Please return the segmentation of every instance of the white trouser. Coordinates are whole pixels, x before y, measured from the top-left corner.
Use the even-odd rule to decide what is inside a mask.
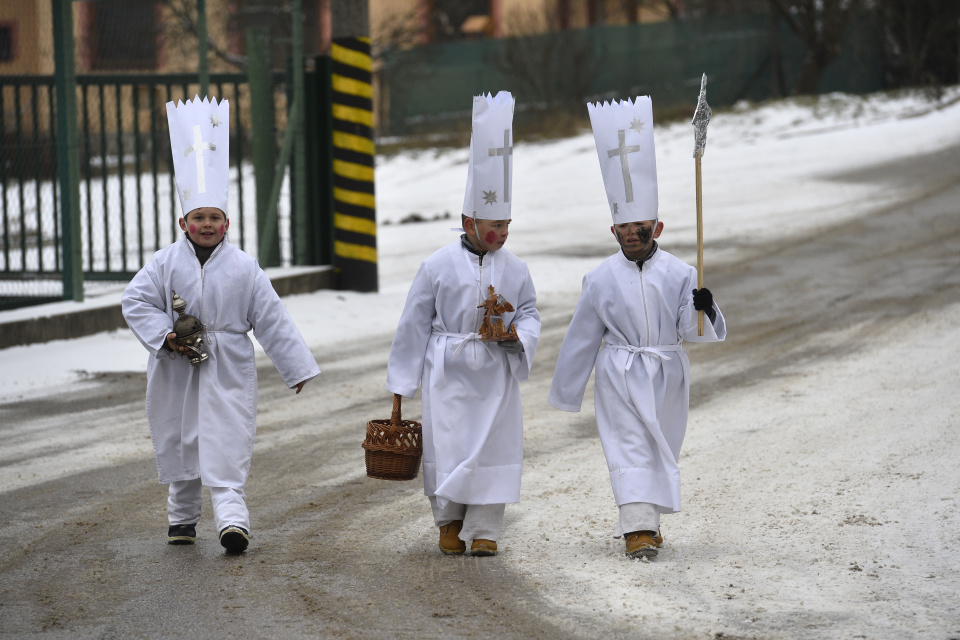
[[[201,501],[202,481],[198,479],[173,482],[169,484],[168,507],[168,519],[170,524],[194,524],[199,521],[201,513]],[[236,525],[250,531],[249,513],[245,503],[245,495],[243,489],[223,487],[209,487],[214,514],[215,527],[218,532],[227,526]]]
[[[497,540],[502,532],[505,504],[475,505],[466,505],[448,501],[444,508],[438,507],[436,497],[429,497],[436,526],[440,527],[456,520],[462,520],[464,524],[458,537],[463,541],[468,543],[476,539]]]
[[[618,538],[625,534],[637,531],[649,531],[658,532],[660,525],[660,513],[657,507],[651,503],[636,502],[619,505],[619,519],[614,536]]]

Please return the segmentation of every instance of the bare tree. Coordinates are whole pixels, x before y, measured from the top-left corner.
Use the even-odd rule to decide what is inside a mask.
[[[771,9],[783,19],[789,27],[801,40],[806,50],[806,55],[800,72],[794,86],[793,92],[798,95],[812,94],[816,92],[820,80],[827,67],[839,56],[841,51],[840,44],[847,26],[861,8],[863,0],[769,0]]]
[[[958,56],[957,45],[960,35],[960,3],[955,0],[927,0],[920,2],[913,0],[876,0],[876,7],[881,17],[884,39],[884,47],[889,81],[896,86],[938,86],[958,81]]]
[[[168,44],[168,47],[177,48],[180,59],[188,59],[196,56],[198,34],[196,8],[196,0],[161,0],[161,4],[165,13],[172,18],[163,22],[158,28]],[[208,36],[207,41],[208,51],[216,58],[233,68],[245,70],[247,65],[245,56],[231,53]]]
[[[208,11],[207,21],[208,27],[207,46],[209,54],[221,63],[221,68],[245,70],[247,66],[246,55],[231,51],[222,40],[237,36],[240,42],[244,42],[244,32],[249,27],[268,27],[273,44],[271,65],[276,69],[283,69],[289,62],[292,35],[291,4],[288,0],[230,0],[230,9],[219,40],[211,32],[216,20],[224,20],[221,14]],[[177,51],[182,58],[189,59],[196,56],[198,32],[196,0],[159,0],[167,19],[159,28],[169,47]],[[320,54],[319,30],[315,27],[320,24],[321,0],[302,0],[303,30],[303,45],[305,55]]]
[[[385,51],[410,49],[422,43],[423,36],[417,8],[399,8],[395,5],[390,5],[380,12],[371,16],[371,40],[372,54],[375,59],[381,57]]]
[[[428,48],[418,47],[422,42],[423,35],[417,8],[405,9],[392,6],[371,17],[371,51],[376,107],[378,135],[391,135],[391,104],[394,99],[401,103],[415,92],[419,80],[430,73],[434,53]],[[390,54],[396,51],[408,51],[405,64],[391,64]]]
[[[748,13],[757,13],[766,11],[768,0],[618,0],[622,9],[632,16],[638,15],[641,9],[645,9],[654,14],[667,16],[672,20],[688,18],[721,15],[732,15]]]
[[[521,8],[514,10],[510,17],[515,37],[504,39],[502,48],[493,61],[498,70],[524,88],[524,97],[540,109],[579,112],[600,67],[601,56],[589,34],[576,30],[552,30],[553,16],[548,6],[541,9]]]

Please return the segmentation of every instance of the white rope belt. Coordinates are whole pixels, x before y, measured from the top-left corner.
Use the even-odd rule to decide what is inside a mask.
[[[451,357],[451,360],[455,360],[467,344],[471,342],[479,342],[487,351],[490,356],[494,358],[494,353],[490,351],[489,344],[480,340],[480,334],[476,332],[466,333],[458,333],[433,330],[432,335],[459,340]],[[434,382],[445,379],[443,347],[443,343],[438,341],[437,346],[434,364]]]
[[[668,361],[672,359],[666,352],[675,352],[682,351],[682,345],[678,344],[669,345],[639,346],[625,344],[611,343],[606,343],[606,347],[630,352],[625,367],[625,371],[630,369],[637,354],[655,357]]]

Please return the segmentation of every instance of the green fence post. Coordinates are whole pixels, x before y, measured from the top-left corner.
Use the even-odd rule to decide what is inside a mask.
[[[200,98],[208,97],[209,81],[208,42],[206,7],[206,0],[197,0],[197,26],[198,48],[198,70],[200,90]]]
[[[79,171],[76,96],[76,80],[72,9],[72,0],[51,0],[53,24],[57,126],[57,157],[60,194],[61,235],[63,298],[81,302],[84,296],[83,283],[81,233],[79,205]]]
[[[270,36],[268,27],[253,27],[246,30],[248,65],[247,69],[250,92],[250,109],[253,151],[252,156],[255,174],[258,240],[258,262],[265,267],[280,266],[280,252],[277,228],[276,207],[270,207],[269,200],[275,175],[275,118],[274,99],[270,68]],[[267,232],[268,227],[273,233]]]
[[[293,152],[294,140],[297,134],[296,129],[288,124],[283,139],[279,155],[275,165],[274,178],[268,201],[267,219],[276,219],[279,197],[285,170],[289,163]],[[265,226],[262,242],[271,244],[277,241],[276,237],[278,233],[277,224]],[[297,108],[295,104],[291,106],[291,111]]]
[[[308,257],[309,253],[306,211],[306,187],[307,179],[304,116],[305,112],[304,97],[304,63],[302,39],[303,25],[301,0],[294,0],[292,6],[292,42],[293,108],[291,112],[291,121],[287,126],[294,126],[297,133],[294,143],[294,150],[292,172],[294,195],[294,209],[292,213],[292,233],[296,239],[294,243],[294,255],[293,264],[304,265],[309,263]]]
[[[310,253],[311,264],[324,265],[333,265],[333,246],[334,238],[333,215],[333,157],[331,111],[330,60],[329,56],[314,56],[313,61],[313,72],[308,74],[305,88],[306,112],[309,116],[305,121],[306,130],[305,136],[308,141],[308,171],[311,178],[308,185],[308,209]]]

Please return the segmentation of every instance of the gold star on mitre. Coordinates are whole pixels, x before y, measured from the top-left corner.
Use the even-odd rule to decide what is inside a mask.
[[[644,126],[644,122],[637,118],[634,118],[629,126],[629,128],[633,130],[640,135]]]
[[[185,201],[189,201],[191,197],[191,192],[189,188],[187,188],[182,190],[182,196]]]
[[[497,202],[497,194],[495,189],[490,191],[483,191],[484,204],[493,204]]]
[[[611,203],[612,212],[614,215],[618,213],[618,209],[619,205],[616,201]]]
[[[213,127],[216,127],[222,123],[221,119],[220,119],[218,114],[215,113],[210,116],[210,121]]]

